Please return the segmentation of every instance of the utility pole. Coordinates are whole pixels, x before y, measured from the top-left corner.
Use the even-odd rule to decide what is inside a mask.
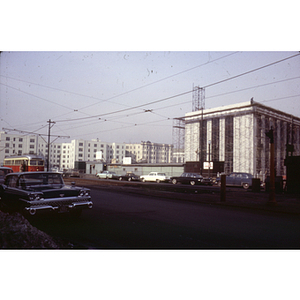
[[[48,149],[47,158],[47,169],[49,172],[50,162],[50,146],[51,144],[50,139],[51,137],[55,137],[55,138],[52,142],[59,138],[70,138],[70,136],[63,136],[53,135],[51,136],[50,132],[52,127],[54,126],[55,122],[50,119],[46,122],[49,123],[48,130],[48,134],[41,134],[34,132],[30,132],[22,130],[6,128],[2,128],[3,130],[12,131],[18,132],[24,134],[32,134],[41,137],[47,145]],[[46,139],[42,136],[48,136],[48,141],[46,141]]]
[[[265,133],[268,138],[269,136],[270,140],[270,186],[269,199],[268,203],[271,204],[276,205],[277,203],[275,197],[275,157],[274,138],[273,128],[271,125],[271,129],[267,132]]]
[[[203,164],[203,156],[204,138],[203,133],[204,135],[203,122],[203,111],[205,108],[205,89],[198,86],[194,87],[193,85],[193,96],[192,107],[192,111],[196,111],[201,110],[201,118],[199,124],[199,149],[198,153],[199,153],[200,173],[202,176]]]
[[[54,126],[55,122],[53,120],[52,122],[50,118],[49,121],[46,122],[49,123],[48,132],[48,146],[47,161],[47,171],[49,171],[50,165],[50,135],[51,137],[50,132],[51,128]]]

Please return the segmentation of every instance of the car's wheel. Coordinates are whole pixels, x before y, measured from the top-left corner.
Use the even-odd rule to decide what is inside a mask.
[[[249,189],[249,184],[247,183],[243,183],[243,185],[242,185],[244,189]]]
[[[158,179],[157,178],[156,183],[160,183],[160,180]]]
[[[128,181],[131,181],[133,179],[130,177],[129,176]]]
[[[190,181],[190,185],[195,185],[195,181],[191,180],[193,181]]]
[[[176,179],[172,179],[172,183],[175,184],[177,184],[177,180]]]
[[[121,182],[123,178],[121,177],[119,177],[119,179]]]
[[[145,177],[144,179],[143,177],[142,182],[146,182]]]

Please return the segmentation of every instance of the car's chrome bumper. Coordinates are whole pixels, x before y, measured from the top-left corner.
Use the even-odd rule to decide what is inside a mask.
[[[75,197],[77,198],[71,197],[67,197],[63,198],[59,198],[47,199],[35,201],[28,201],[27,203],[31,205],[25,207],[24,210],[32,215],[34,215],[38,212],[43,211],[47,211],[68,212],[77,209],[91,209],[93,205],[93,202],[89,199],[91,198]]]

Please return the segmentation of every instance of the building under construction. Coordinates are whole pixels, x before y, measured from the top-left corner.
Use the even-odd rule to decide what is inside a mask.
[[[203,109],[187,113],[184,118],[185,128],[185,162],[189,161],[200,162],[200,173],[204,162],[224,162],[224,173],[237,172],[245,172],[250,173],[263,180],[269,175],[270,165],[270,139],[266,136],[266,132],[273,128],[274,135],[275,157],[275,171],[277,176],[286,175],[286,169],[284,165],[284,160],[289,156],[293,156],[300,155],[300,118],[266,106],[252,100],[247,102],[210,109]]]

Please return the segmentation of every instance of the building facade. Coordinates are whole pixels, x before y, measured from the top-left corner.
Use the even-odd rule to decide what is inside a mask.
[[[79,139],[64,143],[51,143],[49,156],[50,168],[65,169],[73,169],[76,161],[100,161],[104,163],[123,163],[124,157],[131,158],[132,163],[139,163],[143,162],[150,163],[172,163],[172,145],[153,143],[149,142],[135,143],[110,143],[104,142],[98,139],[87,140]],[[44,139],[37,135],[26,135],[10,134],[4,131],[0,133],[0,163],[2,164],[5,157],[14,155],[31,154],[35,154],[44,158],[46,167],[48,155],[48,144]]]
[[[276,173],[279,176],[285,174],[284,160],[287,154],[286,149],[286,144],[293,144],[294,148],[293,155],[300,155],[300,118],[282,112],[253,101],[249,101],[243,103],[188,113],[185,116],[185,160],[188,161],[209,161],[215,161],[224,162],[224,173],[237,172],[247,172],[263,179],[269,175],[270,155],[269,139],[265,133],[273,127],[274,133],[275,159]]]
[[[171,163],[172,161],[173,149],[173,145],[169,144],[163,144],[153,143],[149,141],[146,142],[144,141],[141,142],[142,150],[142,162],[149,163]]]
[[[44,158],[46,167],[46,163],[48,156],[48,145],[46,141],[38,135],[26,135],[10,134],[4,131],[0,132],[0,163],[2,164],[5,157],[16,155],[31,154],[39,155]],[[52,167],[56,168],[60,168],[61,160],[61,143],[51,143],[50,148],[49,158]]]

